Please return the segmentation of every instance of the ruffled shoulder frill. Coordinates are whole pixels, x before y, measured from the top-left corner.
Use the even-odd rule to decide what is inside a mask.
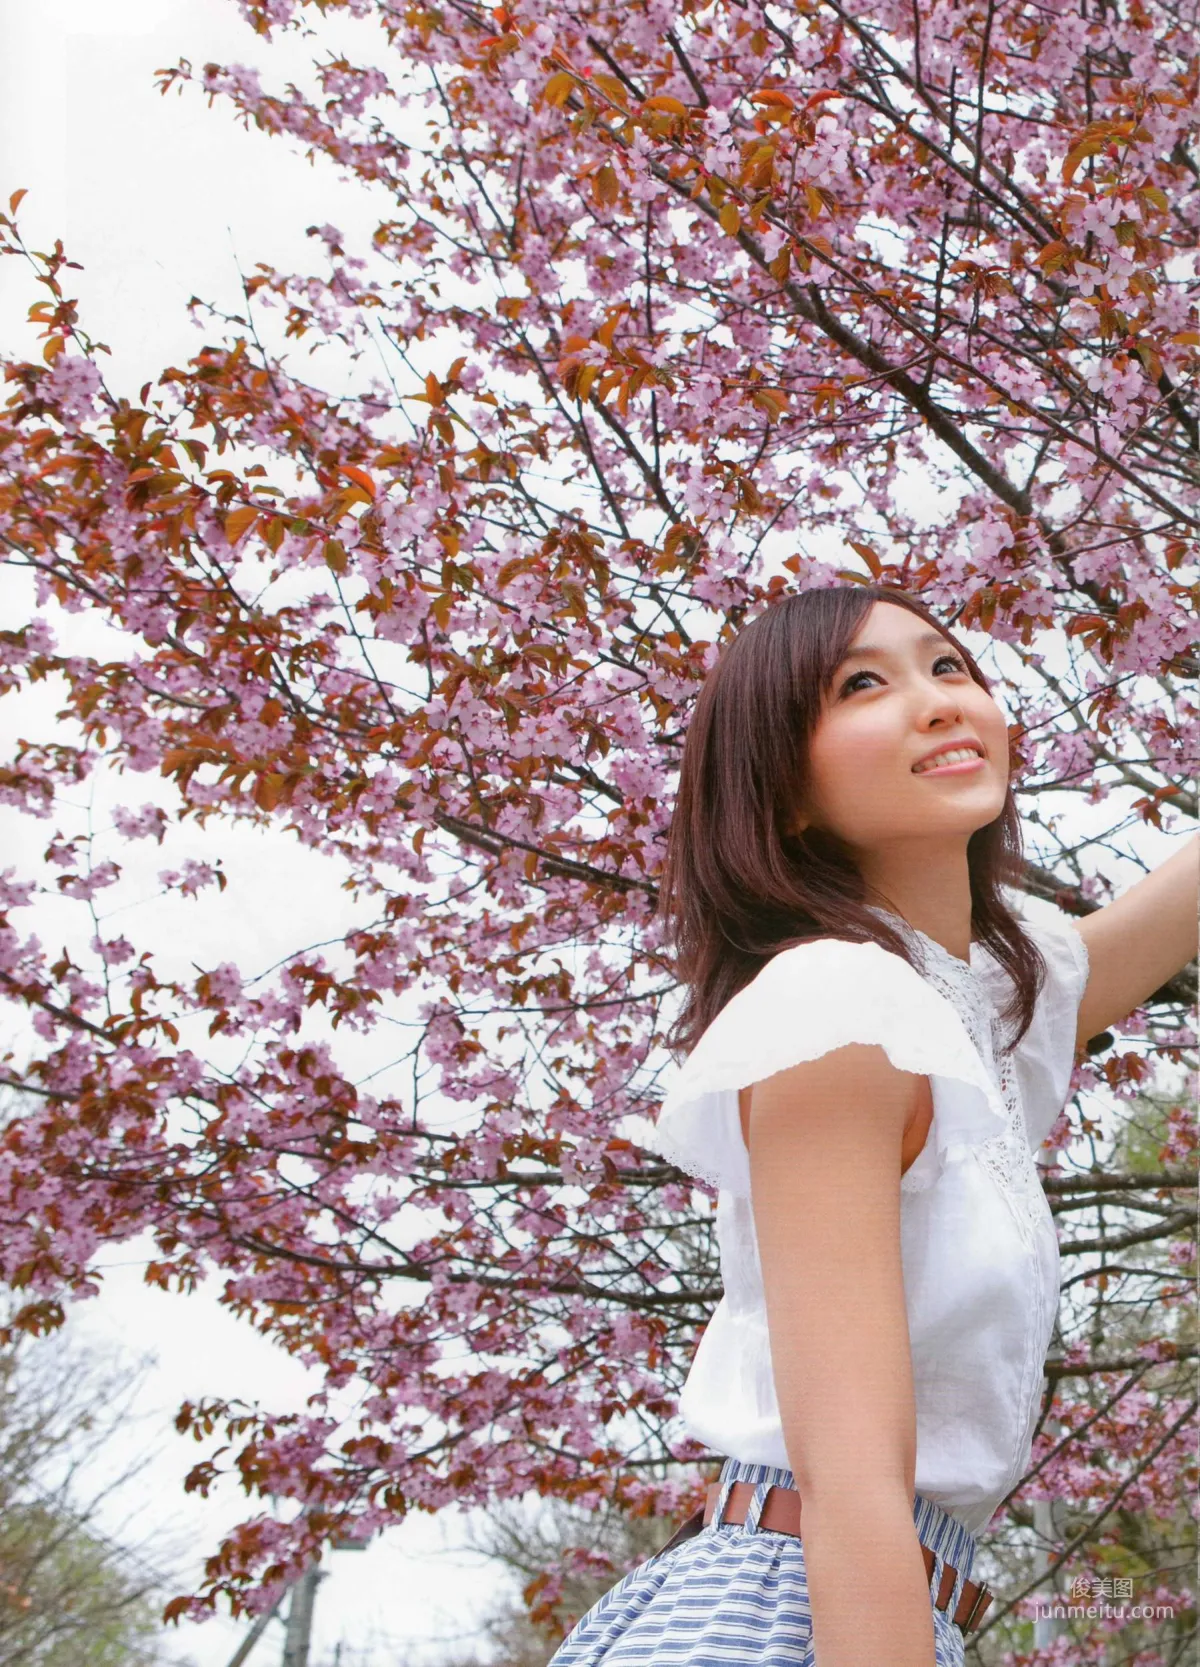
[[[1079,1008],[1089,976],[1089,956],[1083,939],[1067,915],[1040,911],[1022,918],[1022,928],[1041,950],[1047,963],[1047,978],[1038,998],[1030,1028],[1013,1050],[1013,1062],[1019,1085],[1030,1150],[1036,1153],[1052,1129],[1066,1101],[1072,1073]]]
[[[938,1174],[952,1146],[981,1143],[1003,1132],[1008,1120],[1003,1100],[954,1006],[899,956],[872,942],[849,942],[826,937],[778,952],[720,1011],[681,1066],[664,1099],[655,1127],[645,1144],[688,1173],[732,1194],[750,1196],[749,1159],[740,1129],[737,1090],[849,1044],[878,1044],[898,1069],[931,1077],[934,1119],[926,1145],[903,1179],[924,1186]]]

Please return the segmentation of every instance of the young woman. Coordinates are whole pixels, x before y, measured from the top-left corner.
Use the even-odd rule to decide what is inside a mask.
[[[1127,1017],[1196,955],[1200,865],[1195,837],[1115,902],[1081,919],[1018,915],[1001,887],[1018,891],[1023,858],[1005,718],[975,660],[914,597],[884,587],[845,585],[804,592],[773,606],[738,635],[705,682],[687,737],[662,895],[688,997],[673,1040],[690,1051],[663,1104],[653,1144],[685,1170],[714,1182],[724,1296],[702,1338],[679,1407],[687,1432],[726,1458],[706,1513],[604,1595],[559,1647],[551,1667],[956,1667],[991,1595],[973,1579],[978,1535],[1027,1469],[1059,1291],[1057,1236],[1033,1158],[1064,1106],[1074,1060],[1090,1038]]]

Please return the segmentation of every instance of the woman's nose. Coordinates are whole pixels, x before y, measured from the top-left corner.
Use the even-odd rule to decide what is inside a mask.
[[[940,685],[934,684],[921,691],[919,698],[919,707],[923,720],[927,724],[937,720],[952,722],[961,718],[963,707],[960,693],[954,689],[946,687],[944,681]]]

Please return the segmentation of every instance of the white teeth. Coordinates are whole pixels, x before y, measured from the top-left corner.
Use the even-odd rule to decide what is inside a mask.
[[[944,765],[964,760],[976,758],[980,756],[974,748],[968,747],[962,747],[948,750],[922,762],[914,767],[914,773],[920,773]]]

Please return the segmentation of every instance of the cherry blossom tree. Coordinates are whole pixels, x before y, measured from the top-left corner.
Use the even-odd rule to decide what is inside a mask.
[[[196,97],[326,161],[386,211],[364,247],[316,226],[311,272],[249,271],[238,316],[197,305],[206,345],[140,390],[114,388],[70,290],[69,252],[26,247],[16,192],[1,223],[5,254],[28,263],[42,357],[5,362],[0,537],[34,602],[0,634],[0,689],[12,697],[46,679],[63,692],[61,722],[0,765],[3,802],[48,825],[44,866],[1,875],[0,988],[28,1030],[2,1070],[23,1101],[0,1150],[0,1272],[26,1296],[20,1326],[48,1330],[93,1289],[102,1247],[150,1231],[158,1248],[147,1277],[172,1290],[216,1274],[229,1306],[323,1374],[303,1417],[225,1401],[185,1406],[178,1422],[206,1447],[190,1482],[204,1491],[232,1470],[251,1495],[295,1502],[290,1523],[261,1509],[214,1551],[204,1585],[174,1612],[263,1605],[331,1537],[383,1528],[409,1511],[539,1492],[650,1516],[691,1507],[700,1453],[671,1423],[677,1390],[718,1291],[709,1193],[640,1144],[658,1099],[676,987],[654,902],[689,703],[724,640],[780,594],[856,579],[906,587],[979,644],[1008,709],[1030,844],[1026,891],[1077,915],[1105,902],[1123,830],[1195,819],[1198,459],[1196,60],[1191,9],[1168,0],[1085,0],[1079,7],[846,0],[567,0],[553,8],[360,0],[238,0],[258,36],[313,32],[311,82],[271,87],[245,66],[180,63],[160,73],[164,96]],[[1096,1173],[1083,1149],[1098,1129],[1078,1100],[1056,1129],[1048,1188],[1069,1240],[1085,1208],[1132,1212],[1120,1273],[1090,1271],[1094,1234],[1063,1245],[1079,1280],[1047,1378],[1047,1419],[1011,1519],[1047,1493],[1091,1508],[1086,1544],[1113,1544],[1112,1499],[1170,1517],[1180,1476],[1195,1475],[1186,1375],[1194,1126],[1184,1093],[1171,1085],[1154,1166]],[[336,945],[304,944],[264,978],[223,960],[184,981],[104,919],[106,892],[172,823],[273,828],[327,861],[359,913]],[[1193,1058],[1192,985],[1181,977],[1077,1065],[1072,1087],[1129,1101]],[[1141,1340],[1114,1354],[1090,1335],[1087,1305],[1149,1245],[1170,1246],[1177,1278],[1140,1283]],[[61,801],[100,767],[169,782],[174,808],[128,802],[104,837],[69,833]],[[33,930],[44,893],[78,900],[88,950],[55,956]],[[368,1085],[352,1064],[357,1041],[403,1022],[404,1055]],[[162,882],[189,896],[226,883],[219,864],[190,861]],[[111,658],[63,638],[78,615],[104,622]]]

